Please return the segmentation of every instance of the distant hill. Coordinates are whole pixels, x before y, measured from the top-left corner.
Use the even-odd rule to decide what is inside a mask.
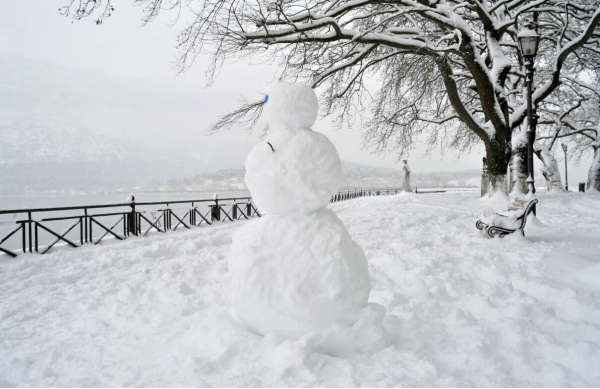
[[[63,162],[88,162],[112,160],[122,160],[132,157],[131,151],[115,140],[98,133],[64,123],[47,121],[30,123],[21,121],[7,124],[0,124],[0,165],[12,165],[26,162],[36,164]]]
[[[400,169],[373,166],[352,162],[342,161],[342,188],[401,188],[403,184],[403,176]],[[242,168],[221,170],[209,173],[198,174],[184,179],[174,180],[169,180],[160,187],[164,190],[207,190],[212,189],[233,190],[246,189],[244,181],[245,170]],[[411,186],[416,187],[428,188],[435,187],[479,187],[481,173],[478,169],[454,172],[412,172],[411,177]]]
[[[141,155],[123,153],[116,144],[112,150],[110,141],[88,155],[76,153],[61,152],[61,147],[31,151],[32,159],[23,161],[19,159],[19,154],[23,149],[16,148],[0,160],[0,194],[5,193],[9,194],[51,192],[78,193],[149,191],[199,191],[222,190],[247,190],[244,180],[245,171],[243,168],[218,170],[213,172],[189,175],[195,166],[181,166],[170,164],[165,160],[153,160]],[[342,162],[342,188],[402,188],[403,179],[400,170],[366,165],[350,162]],[[455,172],[423,172],[413,171],[411,175],[411,186],[424,188],[437,187],[479,187],[480,173],[477,169]],[[183,175],[187,170],[188,174],[186,178],[176,178],[178,173]],[[0,145],[15,146],[3,141],[0,135]],[[30,147],[29,143],[25,142],[24,150]],[[0,134],[6,129],[0,126]]]
[[[245,190],[243,163],[248,151],[257,141],[232,131],[206,137],[203,131],[215,116],[216,96],[207,96],[205,91],[166,85],[134,79],[119,79],[89,70],[19,58],[0,57],[0,194],[37,193],[41,192],[80,193],[155,190]],[[377,167],[343,161],[343,188],[400,188],[403,181],[400,169]],[[412,187],[479,186],[479,170],[445,173],[412,172]]]
[[[84,113],[100,113],[117,109],[123,112],[151,112],[161,109],[165,111],[188,112],[196,112],[203,107],[197,93],[192,89],[183,89],[144,80],[129,78],[124,79],[112,77],[93,70],[17,57],[0,57],[0,110],[6,112],[44,113],[57,117],[64,115],[75,117]]]
[[[15,57],[0,57],[0,193],[49,192],[95,192],[158,187],[170,179],[242,164],[246,149],[251,147],[252,139],[245,137],[222,136],[206,137],[204,131],[213,119],[219,96],[212,93],[208,99],[205,90],[163,84],[145,80],[114,78],[92,70]]]
[[[33,160],[101,160],[103,155],[109,160],[133,153],[136,160],[141,154],[149,161],[163,160],[162,164],[180,168],[178,178],[196,172],[205,172],[223,168],[233,168],[243,164],[244,156],[256,141],[236,131],[223,132],[207,138],[205,132],[226,106],[235,106],[236,101],[219,94],[219,89],[208,90],[179,83],[166,84],[159,81],[111,77],[96,71],[22,58],[0,56],[0,137],[6,144],[0,144],[0,163]],[[178,173],[173,169],[172,177]]]
[[[190,158],[171,159],[169,155],[161,155],[160,150],[145,147],[59,120],[23,121],[8,123],[0,123],[0,194],[5,193],[75,192],[154,191],[184,190],[189,191],[220,190],[245,190],[244,168],[222,169],[196,174],[206,168],[207,162]],[[352,162],[342,162],[343,188],[402,188],[403,177],[400,169],[371,166]],[[411,179],[412,187],[475,187],[479,185],[480,174],[479,169],[455,172],[423,172],[413,171]]]

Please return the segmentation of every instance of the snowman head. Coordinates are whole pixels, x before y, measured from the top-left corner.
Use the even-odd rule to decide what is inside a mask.
[[[312,88],[300,83],[281,83],[273,87],[265,99],[264,114],[268,123],[272,128],[283,127],[290,129],[299,128],[309,129],[316,121],[318,110],[318,102],[317,97]]]

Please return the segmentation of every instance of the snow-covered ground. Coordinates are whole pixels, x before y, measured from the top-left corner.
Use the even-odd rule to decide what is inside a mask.
[[[515,235],[500,239],[486,239],[474,226],[483,202],[474,192],[453,193],[362,198],[331,205],[367,256],[373,289],[369,300],[374,303],[352,327],[333,327],[322,333],[313,333],[294,341],[282,341],[269,334],[265,338],[244,331],[230,317],[223,281],[227,274],[227,255],[233,232],[244,223],[233,223],[77,249],[63,249],[46,256],[29,255],[0,259],[0,386],[508,386],[600,386],[600,195],[587,194],[540,194],[539,220],[529,220],[525,238]]]

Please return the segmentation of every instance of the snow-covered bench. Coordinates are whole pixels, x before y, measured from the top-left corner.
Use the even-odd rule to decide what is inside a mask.
[[[520,231],[523,235],[527,217],[532,210],[534,205],[538,203],[538,200],[534,198],[528,201],[524,200],[516,199],[508,205],[508,210],[496,213],[488,217],[481,215],[479,220],[476,223],[476,227],[480,230],[485,231],[491,237],[499,236],[501,238],[516,231]]]

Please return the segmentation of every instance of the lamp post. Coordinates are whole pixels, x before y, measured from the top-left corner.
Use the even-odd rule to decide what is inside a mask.
[[[535,193],[533,155],[533,145],[535,138],[535,129],[537,121],[537,117],[532,104],[532,89],[534,68],[533,70],[534,61],[537,51],[540,37],[536,32],[532,24],[528,24],[518,35],[518,42],[520,51],[523,57],[526,71],[526,77],[525,84],[527,88],[527,104],[528,126],[527,133],[528,137],[527,158],[527,172],[528,176],[527,181],[529,193]],[[534,204],[533,212],[536,214],[536,209]]]
[[[561,145],[563,150],[565,154],[565,188],[567,192],[568,190],[568,179],[567,160],[567,145],[563,143]]]

